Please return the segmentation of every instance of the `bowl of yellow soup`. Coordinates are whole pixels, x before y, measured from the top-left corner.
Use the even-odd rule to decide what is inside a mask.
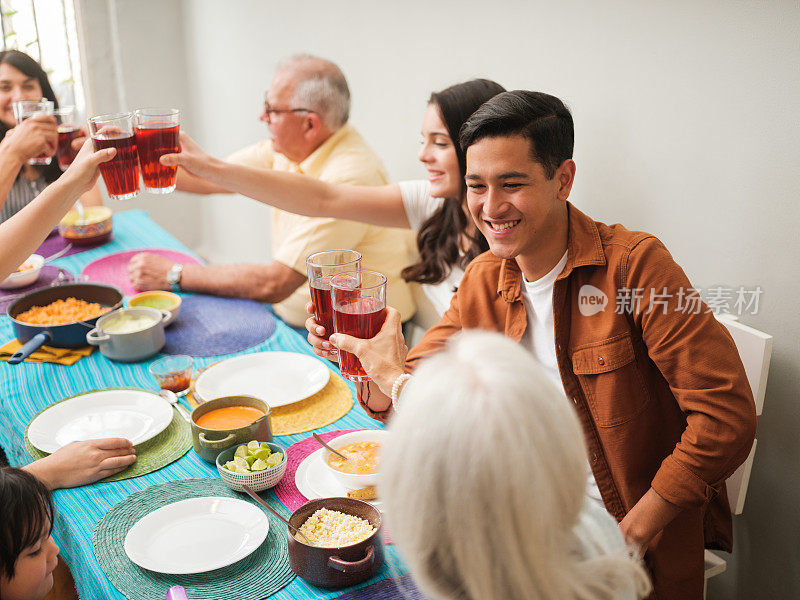
[[[388,434],[385,430],[361,430],[348,433],[328,441],[328,445],[346,456],[347,460],[342,459],[324,447],[320,457],[328,469],[345,488],[352,489],[358,489],[376,485],[377,481],[378,465],[381,446]]]
[[[237,395],[218,398],[202,403],[192,411],[191,418],[193,449],[202,458],[212,464],[216,464],[217,457],[223,450],[253,441],[264,442],[273,442],[269,422],[270,407],[264,400],[248,395]]]
[[[172,319],[166,325],[171,324],[178,316],[182,302],[182,298],[177,294],[166,291],[157,290],[142,292],[131,297],[128,301],[128,306],[135,307],[143,306],[157,309],[158,310],[166,310],[171,313]]]
[[[63,218],[58,226],[59,234],[74,245],[87,245],[104,243],[111,238],[113,226],[112,210],[105,206],[90,206],[84,208],[84,213],[82,218],[75,209],[70,210]]]

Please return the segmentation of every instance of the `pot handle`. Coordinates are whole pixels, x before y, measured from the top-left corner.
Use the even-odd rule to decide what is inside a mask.
[[[374,546],[370,545],[367,549],[366,556],[362,559],[355,562],[345,561],[336,556],[331,556],[328,560],[328,565],[332,568],[336,569],[345,573],[355,573],[365,571],[372,567],[374,560]]]
[[[42,346],[52,340],[52,334],[48,331],[44,331],[37,334],[27,342],[6,361],[10,364],[18,364],[27,358]]]
[[[165,327],[171,324],[174,320],[174,314],[169,311],[161,309],[163,310],[159,311],[162,313],[162,317],[161,321]]]
[[[198,436],[201,444],[205,447],[212,449],[227,448],[231,446],[236,437],[233,433],[229,433],[227,436],[220,440],[207,440],[205,433],[201,431]]]
[[[86,338],[87,343],[91,345],[98,346],[105,342],[110,341],[111,337],[109,334],[102,334],[100,328],[95,328],[87,333]]]

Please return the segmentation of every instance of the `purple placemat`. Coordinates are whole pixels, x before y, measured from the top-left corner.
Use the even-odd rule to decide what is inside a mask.
[[[295,482],[296,471],[301,463],[311,454],[320,448],[319,444],[313,437],[309,437],[294,444],[287,449],[287,467],[284,475],[274,489],[277,497],[292,513],[309,500],[298,489]],[[337,430],[319,434],[322,439],[327,442],[332,439],[355,430]]]
[[[99,247],[109,242],[113,237],[97,244],[81,245],[76,245],[69,242],[58,233],[57,227],[49,235],[36,251],[35,253],[40,255],[47,259],[69,247],[60,257],[68,256]]]
[[[371,585],[347,592],[339,596],[334,600],[429,600],[419,590],[414,583],[411,575],[406,574],[396,578],[383,580]]]
[[[183,354],[193,356],[214,356],[238,352],[253,347],[264,341],[274,333],[276,326],[274,317],[265,305],[251,300],[225,298],[203,295],[184,296],[178,317],[166,330],[166,344],[162,352],[169,354]]]
[[[59,273],[63,273],[62,280],[65,283],[72,281],[74,277],[70,272],[64,269],[50,265],[45,265],[41,270],[37,279],[33,284],[20,288],[5,290],[0,290],[0,315],[5,314],[9,305],[22,295],[35,290],[49,286],[58,279]]]
[[[81,273],[87,276],[90,281],[109,284],[119,287],[127,297],[142,291],[135,288],[130,280],[127,268],[130,260],[134,255],[145,252],[162,256],[172,261],[181,263],[200,264],[198,260],[192,256],[182,252],[166,249],[145,249],[127,251],[111,254],[91,262],[84,267]]]

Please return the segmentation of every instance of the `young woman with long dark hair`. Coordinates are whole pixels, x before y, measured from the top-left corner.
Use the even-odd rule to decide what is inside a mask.
[[[18,50],[0,51],[0,223],[4,222],[28,204],[49,185],[61,176],[61,170],[55,157],[49,165],[36,166],[27,164],[28,159],[36,157],[44,153],[53,155],[57,144],[57,125],[54,117],[38,116],[27,119],[18,126],[11,105],[16,101],[45,99],[53,101],[57,109],[58,102],[47,75],[39,63],[28,55]],[[95,187],[81,197],[81,202],[86,206],[102,204],[99,188]]]
[[[283,210],[305,216],[341,218],[383,226],[410,228],[418,232],[419,260],[401,273],[408,282],[419,282],[438,313],[444,313],[467,265],[475,257],[488,249],[485,239],[477,231],[465,208],[465,157],[457,142],[460,127],[479,106],[505,89],[498,84],[487,79],[474,79],[431,94],[422,124],[422,146],[418,157],[429,173],[428,179],[374,187],[332,184],[300,175],[231,164],[208,156],[188,136],[181,134],[182,153],[161,157],[164,164],[179,165],[191,173],[210,182]]]

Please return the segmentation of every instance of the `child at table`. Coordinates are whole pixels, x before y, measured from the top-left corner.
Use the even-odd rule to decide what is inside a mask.
[[[4,600],[41,600],[53,587],[53,572],[58,562],[58,547],[51,536],[54,509],[50,493],[44,484],[25,470],[2,466],[0,470],[0,505],[2,512],[0,519],[0,597]]]

